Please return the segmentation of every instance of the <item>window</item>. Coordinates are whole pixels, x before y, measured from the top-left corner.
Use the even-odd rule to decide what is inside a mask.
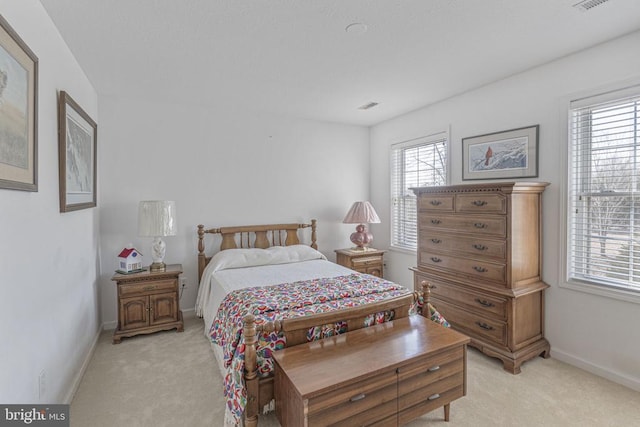
[[[447,179],[447,151],[448,131],[393,145],[391,149],[391,204],[392,208],[391,217],[391,247],[401,249],[415,251],[417,247],[417,216],[416,197],[410,189],[412,187],[446,185]]]
[[[570,283],[594,285],[608,289],[619,289],[640,294],[640,85],[633,88],[570,102],[570,126],[568,200],[568,279]]]

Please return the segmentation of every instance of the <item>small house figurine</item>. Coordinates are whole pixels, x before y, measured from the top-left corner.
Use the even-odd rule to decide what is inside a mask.
[[[117,272],[122,273],[132,273],[136,272],[143,271],[142,262],[143,255],[135,248],[131,247],[132,248],[124,248],[118,256],[118,268]]]

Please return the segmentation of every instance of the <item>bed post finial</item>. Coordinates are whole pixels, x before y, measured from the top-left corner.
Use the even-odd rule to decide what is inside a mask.
[[[427,280],[423,280],[420,282],[421,288],[421,293],[423,298],[422,315],[427,318],[430,317],[429,310],[431,291],[432,286]]]
[[[198,239],[198,281],[200,281],[202,275],[206,265],[206,259],[204,243],[204,236],[205,232],[204,229],[204,225],[201,224],[197,226],[198,230],[197,229]]]
[[[199,254],[203,254],[204,252],[204,233],[205,235],[204,229],[204,225],[200,224],[196,227],[198,228],[197,232],[199,241],[198,242],[198,250]]]
[[[312,231],[311,236],[311,246],[312,248],[317,250],[318,246],[317,245],[317,238],[316,234],[317,220],[315,219],[311,219],[311,227]]]

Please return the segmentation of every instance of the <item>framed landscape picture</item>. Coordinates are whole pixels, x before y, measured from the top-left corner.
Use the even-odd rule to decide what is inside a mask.
[[[538,139],[539,125],[471,137],[462,139],[463,145],[463,180],[478,180],[508,178],[515,179],[538,176]]]
[[[60,91],[58,103],[59,111],[59,175],[60,197],[60,211],[65,212],[89,208],[96,206],[97,175],[97,125],[90,117],[65,91]]]
[[[38,191],[37,148],[37,103],[38,59],[3,17],[0,15],[0,188],[28,191]]]

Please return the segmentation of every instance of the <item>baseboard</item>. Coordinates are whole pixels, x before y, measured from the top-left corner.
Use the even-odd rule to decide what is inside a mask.
[[[552,345],[551,350],[551,357],[577,367],[593,374],[604,378],[634,390],[640,391],[640,380],[626,375],[617,373],[608,369],[602,367],[575,356],[556,349]]]
[[[115,330],[117,325],[117,321],[112,321],[110,322],[104,322],[102,326],[102,330]]]
[[[86,370],[94,354],[98,341],[103,330],[103,327],[100,327],[96,333],[92,343],[88,352],[84,359],[81,367],[74,377],[70,387],[63,401],[64,404],[71,404],[72,400],[75,395],[83,377]]]
[[[195,308],[191,308],[189,309],[183,309],[182,311],[183,315],[183,319],[192,318],[196,317],[196,315]]]

